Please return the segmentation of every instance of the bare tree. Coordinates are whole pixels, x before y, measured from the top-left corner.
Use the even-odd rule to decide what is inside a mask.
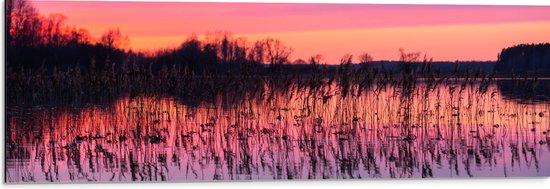
[[[59,46],[66,42],[65,35],[64,34],[63,29],[64,23],[67,19],[67,17],[61,14],[50,14],[48,17],[44,18],[43,25],[42,29],[43,29],[44,40],[46,44],[57,46]]]
[[[425,53],[423,57],[421,60],[422,54],[421,52],[407,53],[406,53],[404,49],[400,48],[399,50],[401,66],[401,70],[407,72],[405,73],[410,73],[414,71],[413,67],[413,63],[422,63],[422,70],[421,71],[423,72],[431,69],[431,63],[433,59],[428,57]]]
[[[244,38],[240,37],[233,40],[232,45],[233,50],[231,51],[233,52],[231,58],[232,58],[231,61],[237,63],[244,63],[246,62],[247,52],[247,42],[246,38]]]
[[[263,64],[265,59],[264,60],[265,54],[264,46],[262,42],[263,41],[256,41],[251,49],[249,49],[248,57],[249,61],[258,64]]]
[[[360,62],[361,63],[368,63],[373,61],[373,58],[370,54],[365,52],[366,53],[364,53],[359,56]]]
[[[124,48],[129,45],[129,39],[127,36],[123,36],[118,28],[114,29],[110,29],[103,34],[100,39],[100,43],[105,46],[109,48]]]
[[[6,28],[8,36],[7,39],[10,45],[27,46],[34,46],[41,42],[40,37],[40,33],[41,21],[39,17],[38,13],[34,7],[26,0],[8,0],[6,3]]]
[[[247,61],[247,51],[246,44],[247,46],[246,38],[241,38],[243,37],[238,38],[233,36],[232,32],[222,31],[216,31],[214,32],[210,32],[206,34],[205,39],[205,47],[208,46],[209,50],[214,52],[217,54],[217,58],[220,62],[225,64],[230,63],[243,63]]]
[[[288,59],[292,51],[292,49],[285,46],[284,46],[280,40],[271,38],[267,38],[262,41],[264,46],[266,59],[269,61],[270,65],[280,65],[285,63],[288,62]]]
[[[70,35],[69,40],[70,38],[69,44],[75,45],[76,44],[89,44],[91,40],[91,36],[88,30],[84,29],[77,29],[76,27],[72,27],[69,34]]]
[[[417,62],[419,59],[421,55],[421,53],[419,52],[410,53],[406,53],[404,49],[402,48],[401,48],[398,50],[400,55],[400,61],[404,63],[410,63]]]

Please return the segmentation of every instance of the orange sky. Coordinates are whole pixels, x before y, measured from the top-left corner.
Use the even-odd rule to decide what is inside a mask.
[[[282,4],[236,3],[131,2],[33,1],[41,14],[60,13],[68,17],[67,23],[88,29],[93,36],[98,36],[109,28],[119,27],[122,32],[130,37],[131,48],[135,50],[153,50],[158,48],[175,47],[182,43],[187,37],[195,33],[200,37],[207,32],[216,31],[229,31],[238,36],[246,37],[250,41],[268,37],[278,38],[294,49],[291,59],[308,57],[315,54],[323,54],[329,63],[337,63],[344,54],[352,54],[356,56],[363,52],[368,52],[377,60],[394,60],[398,58],[398,49],[403,48],[408,52],[417,51],[426,53],[435,60],[495,60],[501,48],[521,43],[533,43],[550,42],[550,6],[531,7],[527,6],[401,5],[331,4]]]

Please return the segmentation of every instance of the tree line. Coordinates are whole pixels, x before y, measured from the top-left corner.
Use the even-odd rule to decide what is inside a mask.
[[[290,62],[289,58],[292,50],[277,39],[269,38],[249,43],[245,38],[236,38],[231,33],[222,31],[208,33],[204,40],[200,40],[194,35],[190,37],[177,48],[169,49],[160,49],[155,52],[146,54],[124,49],[130,45],[129,39],[117,28],[107,30],[97,39],[91,36],[87,30],[66,24],[67,17],[60,14],[40,15],[37,9],[27,0],[6,0],[6,25],[7,67],[15,69],[57,68],[63,69],[77,67],[85,71],[92,67],[100,69],[113,63],[117,67],[129,61],[157,70],[166,67],[180,66],[198,74],[204,72],[215,72],[228,69],[233,66],[249,68],[260,67],[265,63],[273,67]]]
[[[277,39],[267,38],[256,41],[249,41],[245,38],[236,36],[229,32],[217,31],[207,33],[202,40],[195,35],[191,36],[176,48],[160,49],[150,53],[135,52],[129,49],[131,40],[117,28],[108,29],[100,36],[96,38],[87,30],[66,24],[67,17],[60,14],[41,15],[29,0],[7,0],[5,13],[6,23],[5,31],[6,35],[6,61],[8,70],[34,70],[42,68],[48,70],[57,69],[64,70],[77,67],[85,73],[92,69],[101,70],[107,67],[113,67],[118,71],[123,64],[132,63],[156,73],[161,70],[176,69],[184,70],[194,74],[253,72],[275,73],[286,72],[293,69],[305,71],[312,69],[318,69],[320,64],[326,64],[322,55],[314,55],[307,59],[300,59],[290,60],[293,49],[287,46]],[[525,44],[503,49],[495,66],[495,71],[506,72],[514,72],[534,70],[550,70],[550,44]],[[431,72],[431,59],[418,53],[408,53],[400,49],[400,70],[409,72],[421,62],[421,72]],[[374,59],[368,52],[357,56],[361,67],[368,67]],[[340,64],[352,64],[354,56],[347,54],[342,57]]]
[[[67,17],[61,14],[57,14],[41,15],[31,2],[24,0],[7,0],[5,6],[5,10],[6,25],[5,29],[6,39],[6,62],[8,68],[20,68],[33,69],[41,67],[52,67],[63,68],[79,66],[83,67],[89,67],[89,64],[94,61],[102,65],[110,61],[121,61],[128,56],[128,52],[121,49],[129,44],[129,40],[127,36],[123,36],[119,29],[110,29],[104,32],[98,39],[94,39],[90,34],[88,30],[72,26],[66,24]]]
[[[540,74],[550,74],[550,43],[543,43],[539,44],[524,44],[518,45],[503,49],[499,55],[495,67],[495,71],[506,72],[519,73],[532,72],[534,71],[539,72],[543,72]]]
[[[151,53],[134,52],[126,49],[130,46],[130,40],[117,28],[109,29],[96,39],[85,29],[67,25],[67,17],[60,14],[41,15],[29,0],[6,0],[6,24],[7,64],[8,68],[17,69],[24,69],[51,68],[64,69],[78,67],[85,72],[92,68],[97,69],[112,65],[118,68],[123,64],[131,61],[143,67],[147,67],[155,71],[177,67],[188,70],[196,74],[201,74],[205,72],[237,72],[243,70],[267,71],[272,73],[281,72],[284,64],[320,64],[325,59],[320,55],[314,55],[308,60],[298,59],[291,62],[290,57],[293,49],[285,45],[279,39],[267,38],[250,42],[244,38],[234,36],[231,32],[219,31],[210,32],[205,35],[204,40],[199,40],[196,35],[191,36],[178,47],[169,49],[161,49]],[[367,52],[359,56],[360,62],[367,62],[373,59]]]

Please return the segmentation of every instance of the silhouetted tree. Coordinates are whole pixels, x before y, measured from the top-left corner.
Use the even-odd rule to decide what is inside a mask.
[[[183,60],[183,63],[189,65],[189,69],[190,68],[196,72],[201,71],[202,71],[203,66],[199,64],[202,62],[199,62],[203,53],[201,46],[201,43],[196,36],[192,35],[194,36],[189,37],[181,46],[178,52],[181,56]]]
[[[212,32],[207,32],[205,36],[205,42],[204,40],[205,46],[205,51],[213,52],[217,56],[217,60],[220,60],[222,64],[223,63],[227,63],[228,61],[230,40],[234,37],[232,35],[230,32],[222,31],[216,31]]]
[[[118,28],[114,29],[111,29],[107,30],[104,34],[103,33],[100,39],[100,43],[105,46],[109,48],[124,48],[129,45],[129,40],[127,36],[123,36]]]
[[[281,66],[285,63],[287,63],[290,55],[292,51],[292,49],[287,47],[282,44],[282,42],[277,39],[269,38],[268,38],[261,41],[263,45],[263,52],[265,56],[265,61],[266,59],[269,63],[270,67],[269,68],[272,74],[278,73],[282,71]]]
[[[365,52],[366,53],[364,53],[359,56],[360,62],[361,63],[368,63],[373,61],[373,58],[370,54]]]
[[[66,16],[59,14],[51,14],[43,20],[43,32],[44,40],[47,45],[58,46],[64,45],[67,41],[69,41],[68,37],[70,37],[70,35],[65,35],[64,31],[63,31],[64,23],[67,19]]]
[[[31,2],[26,0],[8,0],[6,6],[7,42],[7,66],[11,68],[23,67],[31,69],[35,69],[40,68],[44,70],[55,67],[59,69],[72,68],[79,66],[87,69],[92,61],[96,61],[98,70],[108,61],[115,62],[122,62],[126,54],[114,45],[105,46],[92,44],[90,35],[88,31],[84,29],[80,29],[74,26],[70,27],[65,24],[67,18],[63,15],[59,14],[51,14],[47,16],[41,16],[33,6]],[[118,44],[120,38],[114,37],[111,44]],[[118,30],[117,32],[118,36],[122,36]],[[84,68],[83,72],[89,71]]]
[[[39,17],[38,13],[34,7],[26,0],[8,0],[11,2],[7,2],[6,18],[10,18],[6,23],[9,28],[8,37],[9,45],[24,46],[36,46],[42,41],[40,34],[41,21]]]
[[[70,46],[74,46],[80,44],[91,44],[91,36],[88,30],[84,29],[80,29],[73,26],[69,31],[70,32],[66,35],[69,35],[68,39],[68,45]]]
[[[367,70],[372,69],[372,66],[369,64],[373,61],[373,57],[370,54],[365,52],[359,55],[359,61],[361,65],[361,69],[363,70]]]
[[[249,61],[258,64],[263,64],[265,59],[264,60],[265,54],[265,50],[262,41],[258,41],[254,43],[253,47],[249,50],[248,57]]]
[[[401,48],[397,51],[399,51],[401,66],[400,70],[404,72],[405,73],[410,74],[413,70],[413,63],[418,62],[421,55],[421,53],[420,52],[410,53],[406,53],[404,49],[402,48]]]
[[[262,41],[264,48],[266,58],[269,62],[270,65],[279,65],[288,62],[288,59],[292,51],[292,49],[285,46],[284,46],[280,40],[271,38],[267,38]]]
[[[238,38],[234,40],[232,44],[232,51],[233,53],[231,61],[234,63],[241,64],[243,64],[247,62],[246,57],[247,59],[247,49],[246,45],[247,43],[246,38]]]

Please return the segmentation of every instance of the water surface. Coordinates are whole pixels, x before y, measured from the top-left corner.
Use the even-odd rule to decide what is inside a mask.
[[[259,93],[236,94],[220,94],[211,101],[189,103],[186,99],[176,97],[139,95],[120,98],[110,104],[88,104],[77,108],[72,106],[25,106],[7,107],[6,182],[70,182],[236,180],[337,179],[489,177],[550,176],[550,104],[542,98],[508,95],[502,87],[494,83],[483,89],[479,84],[464,85],[447,83],[435,86],[420,82],[412,90],[408,88],[372,86],[368,91],[353,87],[344,91],[334,85],[327,85],[314,90],[294,83],[284,90],[267,87]]]

